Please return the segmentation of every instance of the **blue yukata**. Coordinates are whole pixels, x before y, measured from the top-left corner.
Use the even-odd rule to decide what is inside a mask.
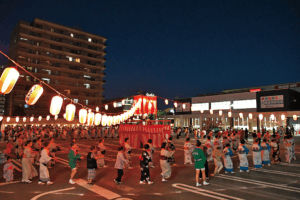
[[[253,163],[255,168],[262,168],[261,150],[261,145],[257,144],[253,144],[252,146],[253,158]]]
[[[6,163],[3,168],[3,177],[6,181],[7,182],[13,181],[13,175],[14,165],[11,163]]]
[[[233,164],[231,158],[233,155],[233,153],[231,149],[227,148],[226,147],[223,151],[224,157],[224,163],[225,169],[225,173],[228,172],[226,173],[230,172],[233,172]]]
[[[249,152],[249,151],[246,146],[245,146],[241,144],[240,144],[238,149],[240,164],[240,170],[244,171],[248,171],[249,169],[249,165],[247,157],[247,155]]]
[[[262,151],[261,156],[262,154],[262,162],[263,166],[265,164],[270,164],[270,154],[271,148],[269,144],[267,143],[262,143],[261,145]]]

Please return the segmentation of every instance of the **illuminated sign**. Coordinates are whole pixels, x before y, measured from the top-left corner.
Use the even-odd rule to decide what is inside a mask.
[[[231,105],[231,102],[229,101],[225,101],[221,102],[212,102],[211,105],[211,109],[214,110],[223,110],[230,109]]]
[[[260,92],[262,90],[259,88],[257,89],[250,89],[250,92]]]
[[[232,109],[247,109],[256,108],[256,99],[250,99],[248,100],[241,100],[233,101],[232,107],[234,108]]]
[[[191,110],[194,111],[209,110],[209,103],[196,103],[192,104]]]
[[[279,95],[275,96],[265,96],[261,97],[261,108],[271,108],[284,107],[284,96],[282,95]]]

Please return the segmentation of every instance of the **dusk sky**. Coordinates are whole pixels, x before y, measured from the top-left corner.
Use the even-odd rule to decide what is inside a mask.
[[[238,0],[234,1],[216,1],[184,0],[180,1],[170,0],[96,0],[85,1],[79,0],[53,0],[49,1],[33,0],[28,1],[14,0],[2,0],[0,10],[0,49],[8,53],[11,32],[19,20],[32,21],[35,17],[71,27],[79,27],[85,31],[107,37],[106,74],[106,81],[104,94],[106,99],[135,95],[137,90],[151,92],[159,96],[172,99],[176,96],[183,98],[230,89],[296,82],[300,82],[300,12],[297,16],[297,8],[293,11],[293,5],[285,3],[281,0],[245,1]],[[0,64],[6,63],[6,59],[1,55]],[[299,6],[299,1],[295,0],[295,6]]]

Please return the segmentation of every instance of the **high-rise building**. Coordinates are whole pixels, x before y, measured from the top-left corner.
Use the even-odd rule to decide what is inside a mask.
[[[102,93],[104,92],[103,84],[106,84],[104,79],[105,74],[103,71],[107,67],[104,65],[106,52],[105,50],[106,46],[105,42],[106,38],[101,36],[86,32],[78,28],[72,28],[36,18],[31,23],[24,21],[19,21],[17,25],[12,32],[9,52],[9,56],[18,63],[25,69],[41,80],[57,90],[60,93],[69,97],[75,102],[88,106],[94,107],[101,104],[103,97]],[[6,96],[6,115],[22,115],[22,111],[26,115],[48,115],[51,99],[56,93],[47,87],[44,87],[44,93],[35,105],[29,106],[25,104],[25,96],[33,85],[39,83],[37,79],[31,76],[19,68],[20,77],[11,93]],[[62,110],[70,102],[65,101]],[[8,66],[14,66],[10,62]],[[64,114],[63,110],[59,114]]]

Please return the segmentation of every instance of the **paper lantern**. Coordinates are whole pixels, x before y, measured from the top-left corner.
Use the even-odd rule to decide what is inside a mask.
[[[26,117],[23,117],[23,122],[26,122]]]
[[[62,97],[58,96],[54,96],[51,101],[50,109],[50,113],[53,115],[58,115],[61,109],[63,101]]]
[[[204,110],[200,110],[201,113],[204,113]]]
[[[49,114],[46,118],[46,119],[48,122],[50,118]]]
[[[18,79],[20,74],[19,73],[14,67],[7,67],[3,72],[0,79],[0,93],[2,94],[6,94],[10,93]]]
[[[168,105],[168,99],[165,99],[165,104]]]
[[[249,119],[252,119],[253,118],[253,114],[251,113],[249,113]]]
[[[125,105],[125,100],[122,100],[122,105]]]
[[[271,114],[270,117],[273,122],[275,119],[275,118],[274,114]]]
[[[42,120],[42,116],[39,116],[38,121],[41,121]]]
[[[108,105],[105,105],[105,110],[108,110]]]
[[[262,120],[263,118],[263,114],[259,114],[259,119]]]
[[[54,119],[55,118],[56,121],[58,119],[58,115],[55,115]]]
[[[68,121],[72,121],[74,120],[76,108],[74,104],[71,103],[67,105],[66,108],[66,115],[65,119]]]
[[[43,92],[43,88],[42,85],[38,84],[34,85],[33,85],[27,94],[25,98],[25,100],[26,104],[30,105],[34,105],[40,97],[41,96]]]
[[[185,109],[186,107],[185,103],[184,105],[183,103],[182,108]]]
[[[174,107],[177,108],[177,102],[174,102]]]
[[[222,110],[219,110],[219,116],[222,116]]]
[[[243,118],[243,113],[239,113],[239,117],[242,118]]]
[[[106,116],[105,113],[102,117],[101,121],[101,125],[104,126],[106,126]]]
[[[2,115],[1,117],[0,115],[0,121],[4,120],[3,119]]]
[[[19,122],[19,117],[16,117],[16,122]]]
[[[94,124],[94,116],[95,116],[93,112],[89,112],[88,114],[87,125],[91,126],[92,125]]]
[[[35,117],[31,117],[30,120],[30,122],[33,122],[34,118]]]
[[[118,107],[117,106],[117,103],[115,101],[113,104],[114,108]]]
[[[86,123],[87,117],[87,110],[83,108],[79,110],[79,122],[82,124]]]
[[[228,117],[232,117],[232,112],[230,110],[228,113]]]
[[[285,115],[283,113],[281,116],[281,120],[285,120]],[[294,117],[293,115],[293,118],[295,121]],[[297,120],[297,115],[296,118]]]
[[[99,112],[99,107],[97,106],[96,108],[96,112]]]
[[[293,115],[293,120],[296,121],[297,119],[297,115]]]
[[[100,113],[96,113],[95,116],[94,123],[96,126],[100,125],[101,121],[101,114]]]
[[[213,114],[213,110],[211,108],[210,110],[210,114]]]
[[[10,117],[7,117],[7,122],[11,121],[10,120]]]

